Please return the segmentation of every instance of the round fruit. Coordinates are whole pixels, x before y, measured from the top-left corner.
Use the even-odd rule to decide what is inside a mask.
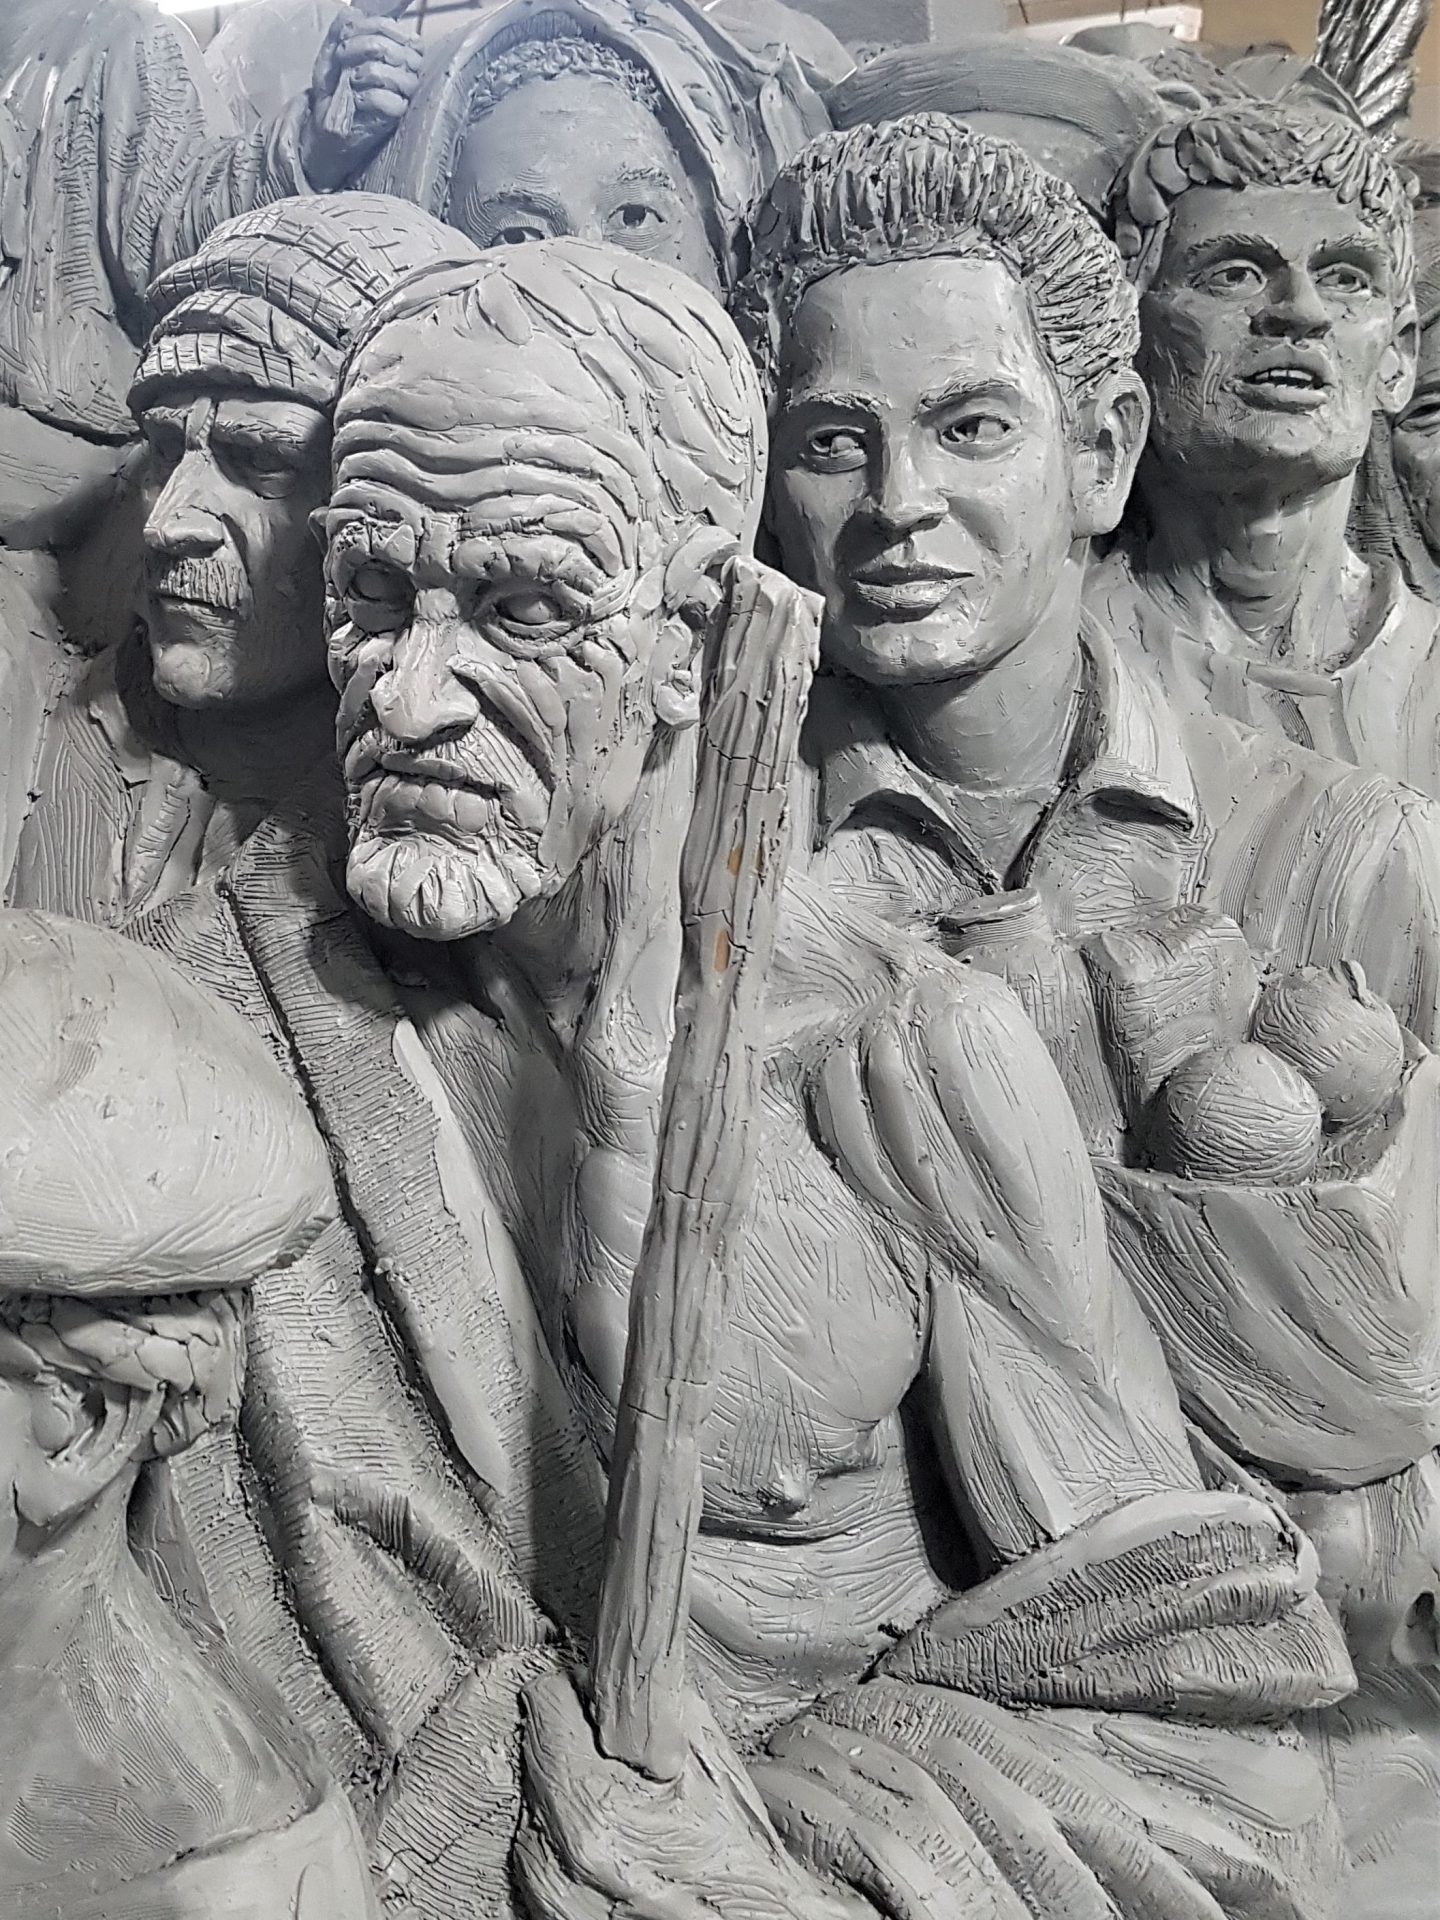
[[[1294,1068],[1263,1047],[1249,1042],[1229,1042],[1195,1054],[1170,1075],[1158,1095],[1153,1138],[1154,1164],[1188,1178],[1230,1185],[1291,1185],[1315,1176],[1322,1134],[1322,1109],[1313,1088]]]
[[[1348,962],[1332,968],[1302,968],[1273,983],[1262,995],[1252,1025],[1252,1038],[1294,1066],[1318,1093],[1327,1123],[1335,1128],[1367,1121],[1388,1106],[1398,1088],[1406,1065],[1402,1032],[1392,1008],[1368,990],[1361,967]]]

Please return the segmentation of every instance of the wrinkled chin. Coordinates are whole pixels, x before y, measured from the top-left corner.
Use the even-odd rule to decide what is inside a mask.
[[[362,828],[352,846],[347,865],[347,885],[351,896],[367,915],[383,925],[416,938],[432,941],[452,941],[488,932],[505,925],[525,902],[547,891],[542,871],[524,849],[509,843],[477,842],[462,849],[445,839],[420,832],[393,838]]]

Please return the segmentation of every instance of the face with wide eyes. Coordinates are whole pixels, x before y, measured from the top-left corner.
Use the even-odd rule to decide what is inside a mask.
[[[482,342],[398,322],[378,335],[355,369],[336,431],[336,489],[324,520],[332,676],[342,695],[338,730],[351,816],[350,892],[373,918],[423,939],[457,939],[505,925],[525,902],[555,894],[634,799],[655,734],[661,685],[688,686],[693,636],[659,610],[666,551],[649,512],[654,460],[605,424],[602,397],[567,349],[538,335],[521,348],[492,334]]]
[[[308,532],[309,516],[328,494],[330,433],[327,415],[302,402],[242,393],[228,396],[178,390],[155,397],[140,419],[148,450],[148,511],[144,532],[146,616],[155,685],[163,699],[186,708],[262,708],[323,686],[326,674],[323,634],[323,584]]]
[[[448,220],[482,247],[513,244],[570,234],[614,245],[673,265],[718,294],[719,276],[696,194],[667,135],[652,113],[616,81],[597,73],[569,73],[522,83],[485,112],[462,139],[450,190]]]
[[[1415,394],[1395,425],[1393,441],[1395,464],[1415,522],[1432,553],[1440,559],[1440,322],[1432,322],[1421,336]]]
[[[773,428],[768,512],[786,570],[826,599],[823,650],[831,663],[874,685],[916,685],[959,677],[991,665],[1027,636],[1054,594],[1077,530],[1071,443],[1055,375],[1038,341],[1021,285],[1002,264],[978,259],[929,259],[847,269],[815,283],[799,305],[782,369],[781,403]]]
[[[1339,479],[1354,471],[1365,451],[1374,412],[1394,413],[1408,394],[1414,347],[1385,237],[1325,188],[1247,185],[1243,191],[1220,187],[1191,188],[1176,201],[1157,279],[1142,301],[1142,366],[1154,407],[1151,447],[1164,466],[1227,486],[1284,476],[1301,484]]]

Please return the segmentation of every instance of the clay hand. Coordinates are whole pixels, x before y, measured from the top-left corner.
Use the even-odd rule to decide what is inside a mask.
[[[422,56],[418,34],[404,23],[347,7],[334,19],[317,57],[301,139],[301,159],[307,179],[317,191],[334,191],[356,175],[396,128],[417,88]]]
[[[586,1711],[569,1676],[557,1672],[527,1688],[523,1760],[525,1811],[514,1857],[517,1877],[531,1920],[767,1920],[847,1920],[857,1909],[821,1887],[785,1852],[739,1759],[698,1697],[690,1702],[691,1751],[685,1769],[674,1783],[656,1783],[601,1755]]]

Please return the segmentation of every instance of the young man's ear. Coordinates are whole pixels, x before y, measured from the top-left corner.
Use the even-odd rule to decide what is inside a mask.
[[[1416,307],[1412,299],[1398,313],[1394,331],[1382,357],[1377,393],[1377,410],[1389,419],[1395,419],[1411,401],[1416,383],[1420,332]]]
[[[1089,539],[1112,532],[1121,520],[1149,429],[1151,404],[1139,373],[1127,368],[1108,377],[1082,407],[1074,429],[1080,442],[1074,491],[1075,539]]]
[[[76,1516],[94,1501],[146,1449],[165,1395],[162,1386],[147,1391],[91,1376],[50,1374],[29,1384],[33,1447],[27,1450],[14,1482],[15,1505],[21,1518],[38,1528],[49,1528]]]

